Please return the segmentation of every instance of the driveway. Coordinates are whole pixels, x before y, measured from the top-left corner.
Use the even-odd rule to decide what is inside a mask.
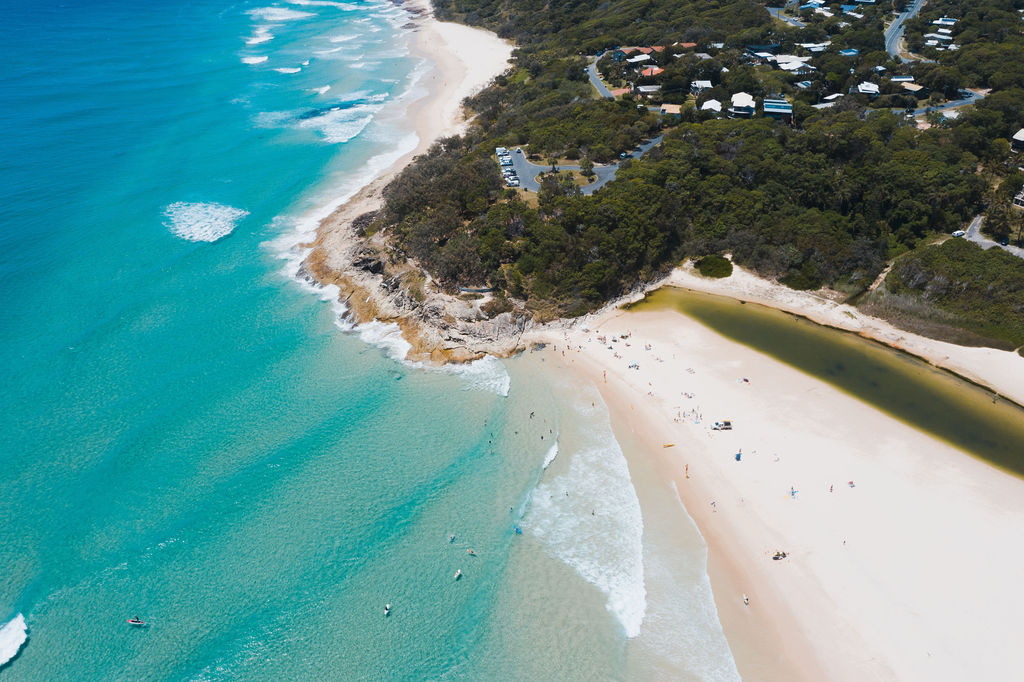
[[[514,168],[519,178],[521,188],[535,192],[539,191],[540,185],[536,177],[541,173],[550,171],[552,166],[535,164],[527,160],[525,153],[513,151],[511,155]],[[581,194],[590,195],[614,179],[619,166],[619,161],[611,164],[594,166],[595,181],[580,188]],[[638,158],[662,142],[663,136],[660,135],[642,144],[631,154],[631,158]],[[559,165],[555,168],[560,171],[579,171],[580,167],[576,165]]]
[[[1012,254],[1024,259],[1024,248],[1011,245],[1004,246],[996,242],[981,235],[980,228],[983,221],[983,215],[978,215],[972,221],[966,231],[966,239],[977,244],[986,250],[994,247],[998,247],[1004,249]]]

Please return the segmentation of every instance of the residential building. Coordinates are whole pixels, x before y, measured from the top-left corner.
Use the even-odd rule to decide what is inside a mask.
[[[788,122],[792,120],[793,107],[791,103],[784,99],[771,99],[765,98],[762,103],[763,112],[765,116]]]
[[[862,82],[857,87],[857,92],[871,97],[877,97],[879,94],[879,84],[868,82]]]
[[[755,112],[756,106],[755,100],[749,93],[742,92],[731,95],[731,105],[728,111],[732,117],[738,117],[749,118],[753,116]]]
[[[676,104],[662,104],[660,110],[660,114],[664,116],[669,116],[680,117],[681,113],[682,105]]]
[[[1011,140],[1011,146],[1014,151],[1024,151],[1024,128],[1020,128],[1012,137]]]
[[[702,104],[700,108],[701,111],[711,111],[715,112],[720,113],[722,109],[722,105],[720,101],[713,99],[709,99]]]
[[[696,96],[700,95],[704,90],[711,89],[713,86],[710,80],[696,80],[691,83],[690,89],[692,94]]]

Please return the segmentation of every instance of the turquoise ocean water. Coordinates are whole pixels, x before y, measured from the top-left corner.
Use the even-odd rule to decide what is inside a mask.
[[[639,499],[599,398],[548,372],[536,360],[488,361],[457,371],[426,371],[391,359],[391,331],[379,325],[344,334],[336,310],[289,277],[296,265],[289,248],[316,216],[412,146],[401,103],[414,95],[423,66],[407,50],[409,14],[393,3],[306,1],[271,6],[252,2],[71,0],[58,4],[3,2],[0,49],[6,73],[0,84],[0,384],[0,627],[23,613],[29,636],[18,656],[0,669],[4,680],[217,679],[602,679],[649,677],[732,680],[736,674],[707,589],[702,543],[681,512],[654,534],[650,520],[671,510],[675,499]],[[124,620],[137,614],[150,627],[131,629]]]

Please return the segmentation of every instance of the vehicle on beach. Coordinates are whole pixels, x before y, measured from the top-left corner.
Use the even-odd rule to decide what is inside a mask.
[[[721,421],[716,421],[713,423],[712,430],[717,430],[721,431],[728,430],[732,430],[733,426],[730,420],[725,420]]]

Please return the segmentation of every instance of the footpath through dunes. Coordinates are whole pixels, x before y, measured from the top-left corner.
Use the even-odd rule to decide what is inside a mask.
[[[546,337],[568,352],[564,362],[600,389],[612,412],[613,426],[633,433],[674,484],[709,545],[709,572],[721,620],[741,674],[750,679],[925,680],[1011,679],[1024,662],[1024,652],[1018,647],[1024,628],[1015,616],[1024,606],[1017,587],[1024,578],[1024,553],[1017,538],[1024,513],[1024,480],[994,467],[943,440],[916,429],[830,383],[740,343],[654,299],[634,311],[609,311]],[[936,400],[958,398],[919,376],[914,384],[895,385],[890,371],[873,372],[865,386],[881,394],[916,393],[917,408],[924,411]],[[984,418],[1022,422],[1018,408],[988,402],[982,394],[968,410],[937,415],[951,422]],[[858,372],[848,351],[832,349],[832,371],[849,374]],[[1024,453],[1024,434],[1005,434],[1002,447]],[[747,315],[752,306],[731,302],[737,316]],[[714,421],[730,419],[733,430],[714,430]],[[885,349],[896,366],[910,359]],[[967,384],[955,387],[953,394],[977,390]],[[787,320],[802,331],[810,322]]]

